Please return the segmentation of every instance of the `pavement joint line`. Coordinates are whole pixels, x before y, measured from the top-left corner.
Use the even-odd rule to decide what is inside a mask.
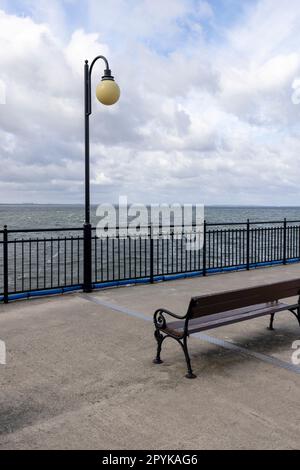
[[[132,309],[128,309],[125,307],[119,306],[115,304],[108,302],[86,294],[80,294],[80,298],[81,297],[92,302],[103,306],[121,313],[125,313],[130,316],[138,318],[146,321],[150,321],[152,322],[154,321],[150,318],[146,316],[141,313],[130,310]]]
[[[276,366],[295,373],[300,374],[300,367],[292,363],[289,363],[275,357],[254,351],[248,349],[233,343],[208,335],[204,333],[195,333],[191,336],[212,344],[216,345],[228,350],[234,351],[238,353],[245,354],[249,356],[272,365]],[[85,294],[79,294],[81,298],[110,309],[122,313],[124,313],[132,317],[138,318],[148,322],[153,322],[152,319],[139,312],[137,312],[122,306]]]

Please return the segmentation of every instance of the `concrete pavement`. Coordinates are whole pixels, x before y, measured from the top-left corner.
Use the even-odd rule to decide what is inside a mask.
[[[300,330],[293,316],[287,312],[277,316],[274,333],[266,330],[268,319],[262,318],[210,331],[208,336],[241,347],[238,351],[196,338],[189,339],[193,367],[199,378],[192,381],[185,379],[185,364],[180,347],[171,341],[165,343],[162,355],[165,362],[160,367],[152,364],[155,348],[151,318],[155,309],[164,306],[179,313],[185,313],[189,299],[193,295],[300,277],[300,265],[290,265],[245,272],[166,282],[157,284],[96,291],[88,295],[80,293],[18,302],[0,306],[0,339],[6,342],[8,363],[0,368],[0,449],[222,449],[292,449],[300,447],[299,389],[300,385],[300,374],[283,366],[291,364],[292,342],[300,338]],[[274,357],[274,364],[267,361]]]

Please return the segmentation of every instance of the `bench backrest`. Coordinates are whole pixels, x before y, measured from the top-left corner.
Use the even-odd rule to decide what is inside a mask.
[[[298,280],[292,280],[260,286],[241,289],[218,293],[204,295],[197,297],[193,297],[190,302],[187,315],[190,318],[197,318],[203,316],[249,306],[262,303],[270,302],[294,296],[300,295],[300,279]]]

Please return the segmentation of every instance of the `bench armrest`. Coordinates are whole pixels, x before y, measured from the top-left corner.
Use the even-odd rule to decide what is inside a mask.
[[[166,326],[166,320],[164,316],[164,315],[168,315],[179,320],[184,320],[186,319],[186,315],[182,316],[177,315],[172,312],[161,308],[155,311],[153,320],[154,320],[155,327],[159,329],[164,329]]]

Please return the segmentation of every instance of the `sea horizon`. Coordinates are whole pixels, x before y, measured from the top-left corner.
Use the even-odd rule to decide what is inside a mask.
[[[82,228],[84,221],[84,204],[59,204],[55,203],[49,204],[44,203],[40,204],[31,203],[8,204],[0,203],[0,229],[5,225],[12,230],[21,230],[69,228]],[[234,223],[239,224],[246,223],[248,219],[252,222],[283,222],[285,218],[289,221],[300,221],[300,206],[279,206],[235,205],[227,205],[208,205],[204,206],[204,218],[209,223],[221,224]],[[96,214],[97,205],[91,205],[91,222],[93,226],[96,226],[100,219]],[[178,219],[178,224],[183,223]]]
[[[233,207],[242,208],[300,208],[300,203],[299,205],[287,204],[283,205],[255,204],[205,204],[204,207],[221,207],[227,208],[225,207],[235,208]],[[84,203],[1,203],[0,201],[0,206],[59,206],[67,206],[84,207]],[[149,207],[153,204],[163,204],[161,203],[146,203],[144,206]],[[91,203],[91,207],[98,207],[98,204]],[[116,207],[119,203],[111,203]],[[129,206],[134,203],[129,202],[128,205]],[[184,204],[194,204],[190,203],[181,203]]]

